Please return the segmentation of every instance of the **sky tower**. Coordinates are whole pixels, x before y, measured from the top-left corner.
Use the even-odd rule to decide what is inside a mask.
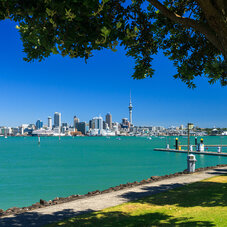
[[[129,121],[132,125],[132,108],[133,108],[131,100],[131,90],[130,93],[130,97],[129,108],[128,106],[129,110]]]

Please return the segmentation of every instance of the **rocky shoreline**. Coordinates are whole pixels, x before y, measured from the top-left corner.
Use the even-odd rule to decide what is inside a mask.
[[[40,199],[40,201],[36,203],[31,205],[31,206],[19,208],[20,207],[13,207],[6,210],[0,209],[0,217],[8,215],[18,214],[44,207],[51,206],[72,201],[89,197],[101,194],[108,193],[115,191],[118,191],[123,189],[145,184],[158,181],[161,180],[175,177],[187,174],[189,174],[186,169],[184,171],[162,176],[152,176],[139,182],[136,181],[131,183],[121,184],[117,186],[113,187],[111,187],[102,191],[99,190],[93,191],[83,195],[73,195],[66,197],[56,197],[55,199],[47,201]],[[222,164],[224,165],[211,166],[213,167],[197,168],[195,172],[199,172],[207,170],[214,169],[218,167],[226,167],[227,165],[227,164]]]

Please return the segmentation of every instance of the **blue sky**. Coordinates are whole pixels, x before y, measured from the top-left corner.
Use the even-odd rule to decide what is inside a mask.
[[[152,79],[136,80],[131,78],[133,71],[133,59],[126,57],[125,52],[122,48],[118,48],[117,52],[107,50],[96,52],[94,57],[90,58],[86,65],[83,59],[72,59],[55,55],[50,57],[41,63],[37,62],[28,63],[23,61],[24,54],[21,40],[15,24],[7,20],[0,22],[0,28],[1,32],[0,43],[0,125],[15,126],[25,123],[34,123],[38,119],[43,120],[45,125],[48,115],[53,116],[54,112],[62,112],[62,122],[72,123],[73,116],[77,115],[81,121],[87,121],[93,117],[100,114],[104,117],[107,112],[111,112],[113,116],[113,120],[120,122],[123,117],[128,117],[129,92],[132,91],[133,113],[133,121],[135,125],[158,125],[167,126],[185,124],[188,122],[192,122],[201,127],[227,127],[227,107],[226,103],[227,91],[227,87],[221,87],[219,83],[210,86],[207,79],[202,78],[196,79],[197,88],[192,90],[179,80],[175,80],[172,76],[176,71],[171,62],[161,54],[155,57],[153,65],[156,71]]]

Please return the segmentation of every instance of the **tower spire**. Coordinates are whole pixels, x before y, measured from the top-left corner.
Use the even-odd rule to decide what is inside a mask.
[[[130,90],[130,105],[131,103],[131,88]]]

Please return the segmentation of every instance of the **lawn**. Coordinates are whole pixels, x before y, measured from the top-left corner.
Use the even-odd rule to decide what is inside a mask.
[[[102,227],[103,226],[127,226],[131,227],[150,226],[227,226],[227,176],[217,176],[199,182],[188,185],[166,192],[161,193],[138,200],[102,210],[100,211],[74,217],[54,224],[48,225],[48,227],[63,226],[77,227],[82,226]]]

